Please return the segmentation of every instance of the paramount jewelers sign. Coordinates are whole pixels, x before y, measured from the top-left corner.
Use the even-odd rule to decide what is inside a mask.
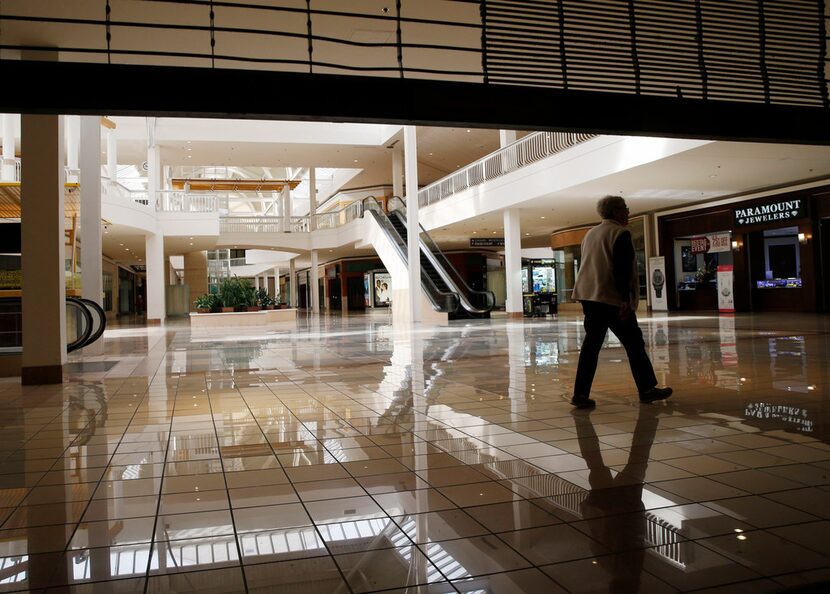
[[[803,218],[807,216],[806,211],[805,204],[803,199],[791,199],[771,203],[764,205],[741,208],[737,208],[733,211],[735,227],[746,226],[779,221],[784,221]]]

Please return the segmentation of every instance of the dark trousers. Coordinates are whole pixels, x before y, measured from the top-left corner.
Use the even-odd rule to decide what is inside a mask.
[[[580,353],[573,395],[582,396],[589,396],[597,366],[599,354],[609,329],[615,334],[625,348],[633,376],[639,392],[646,392],[657,385],[657,380],[651,363],[645,351],[645,345],[642,332],[637,322],[636,315],[632,312],[627,319],[621,320],[619,316],[619,308],[599,302],[583,301],[584,325],[586,333]]]

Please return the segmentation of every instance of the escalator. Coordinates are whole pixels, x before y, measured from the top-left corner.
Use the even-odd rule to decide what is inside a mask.
[[[448,289],[446,284],[442,282],[440,287],[422,266],[421,273],[421,281],[424,292],[435,311],[447,313],[450,318],[460,308],[460,300],[458,294]],[[363,200],[363,207],[364,215],[373,217],[391,243],[398,255],[404,263],[408,262],[406,241],[395,227],[392,221],[378,201],[373,197],[368,197]]]
[[[433,285],[443,292],[457,294],[459,307],[448,314],[450,319],[467,318],[489,318],[495,303],[495,297],[492,292],[475,290],[470,287],[422,226],[419,238],[420,248],[420,257],[422,276],[428,277]],[[405,205],[400,198],[394,197],[388,201],[389,212],[387,218],[405,245],[408,237]]]
[[[94,301],[87,299],[71,297],[66,297],[66,328],[67,354],[89,345],[100,339],[106,328],[106,316],[104,310]],[[18,354],[22,352],[22,299],[18,297],[0,298],[0,354]]]

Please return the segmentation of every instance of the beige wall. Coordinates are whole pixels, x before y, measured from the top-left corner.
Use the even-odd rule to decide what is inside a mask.
[[[199,296],[208,292],[207,251],[198,251],[184,254],[184,263],[183,276],[184,284],[188,285],[189,289],[190,300],[189,307],[190,311],[195,311],[195,307],[193,301]]]

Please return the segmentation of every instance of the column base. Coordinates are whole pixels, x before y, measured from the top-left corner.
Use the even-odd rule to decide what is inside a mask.
[[[63,383],[63,365],[50,365],[46,366],[30,366],[21,368],[21,385],[27,385],[59,384]]]
[[[524,317],[524,313],[522,312],[507,312],[506,314],[507,318],[512,319],[523,319]]]

